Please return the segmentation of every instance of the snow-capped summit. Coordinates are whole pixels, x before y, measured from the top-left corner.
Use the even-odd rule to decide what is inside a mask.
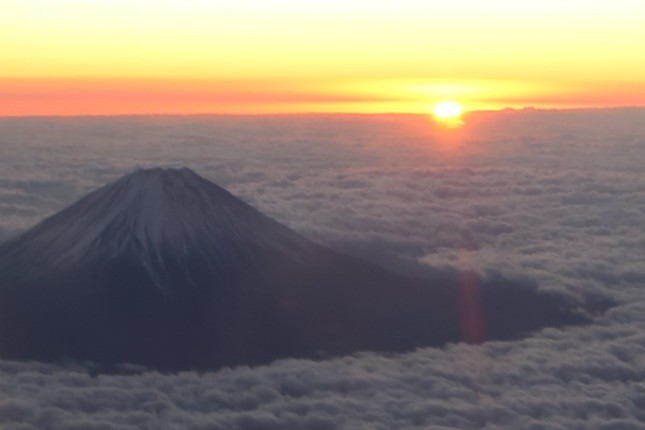
[[[178,169],[153,168],[138,170],[93,192],[59,213],[47,219],[14,242],[20,243],[1,264],[30,265],[29,276],[78,268],[86,264],[98,265],[119,258],[128,258],[141,264],[156,283],[162,284],[168,267],[177,268],[198,260],[216,270],[233,267],[237,264],[252,265],[259,250],[270,251],[298,260],[316,245],[257,211],[225,190],[186,168]]]
[[[281,357],[316,357],[322,354],[343,354],[361,350],[402,351],[464,340],[471,342],[514,337],[540,327],[585,322],[575,306],[558,296],[542,294],[530,287],[500,278],[482,280],[473,275],[432,281],[406,277],[315,244],[264,215],[216,185],[187,169],[141,169],[97,190],[0,247],[0,358],[45,360],[76,359],[94,361],[106,366],[130,362],[166,369],[217,368],[226,365],[264,363]]]

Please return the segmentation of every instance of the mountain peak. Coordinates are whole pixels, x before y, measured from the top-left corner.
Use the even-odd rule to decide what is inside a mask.
[[[151,184],[157,182],[169,181],[182,182],[208,181],[187,167],[177,168],[154,167],[152,168],[139,168],[121,178],[124,180],[144,184]]]
[[[222,188],[204,178],[188,168],[158,168],[140,168],[103,188],[120,188],[127,191],[127,194],[137,195],[138,198],[142,198],[146,201],[158,199],[161,197],[184,200],[188,198],[198,198],[208,196],[209,201],[217,197],[223,201],[237,199]]]
[[[153,168],[137,170],[89,194],[64,210],[46,220],[17,239],[23,244],[14,254],[15,259],[22,260],[28,258],[35,274],[52,270],[68,270],[99,261],[105,262],[120,259],[134,260],[145,267],[153,279],[161,279],[160,271],[169,265],[182,267],[188,260],[198,258],[213,266],[232,266],[232,260],[240,260],[240,264],[251,264],[257,249],[267,249],[277,253],[288,255],[297,260],[300,253],[316,245],[262,214],[227,191],[187,168]]]

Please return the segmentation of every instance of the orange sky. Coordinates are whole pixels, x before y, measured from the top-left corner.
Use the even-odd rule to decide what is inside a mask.
[[[4,0],[0,6],[0,115],[48,115],[169,113],[411,112],[427,112],[439,100],[456,100],[469,109],[495,109],[507,107],[587,107],[645,105],[645,58],[643,54],[645,2],[633,0],[524,0],[454,0],[444,3],[426,0],[354,0],[300,1],[276,0]]]

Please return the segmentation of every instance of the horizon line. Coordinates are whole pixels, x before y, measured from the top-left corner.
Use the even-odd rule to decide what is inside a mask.
[[[233,117],[277,117],[300,116],[433,116],[430,112],[409,111],[409,112],[394,111],[372,112],[343,112],[308,111],[304,112],[271,112],[261,113],[217,112],[171,113],[115,113],[59,114],[52,114],[12,115],[0,114],[0,119],[72,118],[102,118],[147,117],[189,117],[210,116]],[[632,110],[645,109],[645,104],[641,105],[636,105],[573,107],[541,107],[537,106],[511,107],[505,107],[497,109],[477,109],[465,111],[462,116],[485,113],[520,112],[563,112],[586,111]]]

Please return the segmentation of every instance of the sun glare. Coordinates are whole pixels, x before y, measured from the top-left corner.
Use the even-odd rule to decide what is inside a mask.
[[[435,118],[442,120],[453,119],[459,118],[462,114],[463,110],[462,106],[456,102],[452,101],[441,101],[435,105],[432,111]]]
[[[464,109],[459,103],[452,101],[442,101],[433,106],[432,113],[434,120],[450,127],[460,127],[463,123],[462,116]]]

